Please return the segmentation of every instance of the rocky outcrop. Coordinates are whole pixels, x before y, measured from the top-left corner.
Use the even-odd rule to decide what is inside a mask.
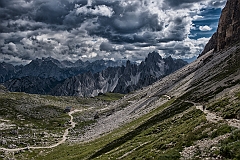
[[[218,36],[217,51],[221,50],[222,49],[226,46],[228,46],[237,42],[239,42],[240,38],[240,0],[228,0],[225,8],[223,9],[221,17],[219,22],[218,31],[217,29]]]
[[[216,50],[217,50],[217,32],[213,34],[209,41],[204,48],[204,49],[200,55],[200,56],[203,55],[209,51],[213,49]]]
[[[222,11],[218,26],[217,32],[214,34],[205,47],[203,51],[200,56],[204,54],[213,49],[216,51],[219,51],[230,45],[240,42],[240,0],[228,0],[226,4],[226,5]]]

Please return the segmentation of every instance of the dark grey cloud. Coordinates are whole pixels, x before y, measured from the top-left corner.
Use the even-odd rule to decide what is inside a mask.
[[[210,36],[204,38],[204,34],[194,39],[190,39],[193,28],[193,23],[204,26],[207,25],[216,30],[211,21],[205,25],[203,21],[198,23],[194,16],[208,14],[201,9],[209,10],[208,9],[221,7],[225,4],[226,0],[214,1],[216,0],[154,0],[150,1],[146,0],[56,0],[0,0],[0,61],[5,61],[18,64],[21,63],[26,63],[33,59],[51,56],[61,60],[70,60],[74,61],[80,59],[84,60],[109,59],[119,59],[126,58],[137,61],[142,59],[150,52],[156,50],[163,56],[171,55],[180,58],[195,56],[200,53],[204,45]]]
[[[46,3],[41,4],[38,8],[33,16],[35,21],[38,22],[42,22],[50,24],[56,24],[60,25],[63,24],[63,21],[66,15],[68,14],[69,10],[69,9],[73,8],[71,6],[67,1],[61,0],[56,1],[54,0],[55,1],[50,1]]]
[[[114,49],[112,45],[113,44],[111,44],[107,42],[102,42],[100,46],[100,51],[105,51],[110,52],[114,51]]]

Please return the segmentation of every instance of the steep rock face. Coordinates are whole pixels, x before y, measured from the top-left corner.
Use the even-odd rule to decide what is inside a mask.
[[[148,57],[138,66],[134,64],[127,64],[125,69],[122,75],[119,79],[119,83],[118,84],[114,90],[114,92],[121,93],[128,93],[135,90],[152,84],[161,78],[172,73],[177,70],[181,68],[187,64],[187,62],[178,59],[176,60],[172,59],[172,57],[163,58],[156,52],[151,52],[153,53],[149,53]]]
[[[226,5],[224,9],[222,11],[217,32],[218,36],[217,51],[221,50],[222,49],[226,46],[228,46],[231,44],[233,44],[240,40],[240,0],[228,0]]]
[[[130,61],[127,61],[126,66],[121,68],[119,73],[118,74],[119,77],[117,85],[114,88],[113,92],[120,93],[127,93],[137,89],[138,87],[137,88],[138,83],[141,78],[140,76],[141,72],[136,64],[131,64]]]
[[[20,92],[24,92],[34,94],[46,94],[50,93],[51,90],[60,82],[53,78],[46,78],[48,79],[37,77],[24,77],[20,78],[14,79],[8,81],[5,83],[3,84],[10,90],[8,91]]]
[[[77,76],[75,76],[64,81],[64,83],[58,87],[55,88],[51,93],[52,95],[63,96],[83,96],[81,97],[95,96],[99,94],[97,93],[105,93],[111,91],[113,91],[118,82],[119,75],[121,68],[119,67],[115,68],[111,67],[101,72],[93,74],[94,73],[89,72],[84,74],[80,74]]]
[[[150,85],[155,82],[159,79],[173,72],[187,64],[184,60],[174,60],[170,57],[164,59],[156,52],[152,52],[148,56],[139,66],[135,64],[130,63],[130,61],[127,61],[126,66],[118,67],[110,67],[103,71],[95,74],[89,73],[85,74],[81,74],[68,79],[59,87],[54,90],[51,94],[55,95],[84,96],[84,97],[89,96],[95,96],[101,93],[111,92],[122,93],[128,93],[142,87]]]
[[[213,50],[211,49],[217,50],[217,32],[213,34],[209,41],[206,45],[204,49],[200,55],[201,56],[208,52],[208,51]]]
[[[205,47],[203,52],[202,52],[200,56],[204,54],[213,49],[216,51],[219,51],[232,44],[236,43],[240,41],[240,0],[228,0],[226,4],[226,5],[222,11],[222,13],[219,22],[217,32],[214,34]]]
[[[0,64],[0,83],[2,83],[12,78],[13,78],[17,71],[13,65],[5,63],[5,62],[1,63]]]

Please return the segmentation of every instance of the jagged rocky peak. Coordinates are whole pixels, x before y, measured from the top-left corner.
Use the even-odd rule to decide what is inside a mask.
[[[218,26],[217,32],[214,34],[213,35],[205,47],[203,51],[200,56],[204,54],[213,49],[216,51],[219,51],[231,45],[232,44],[240,42],[240,0],[228,0],[226,4],[226,5],[222,11]]]
[[[165,60],[169,62],[173,62],[174,61],[172,57],[170,56],[165,59]]]
[[[60,68],[72,67],[71,66],[71,62],[68,61],[62,62],[58,60],[51,57],[46,57],[48,58],[42,58],[42,61],[45,66],[46,64],[49,65],[56,65]]]
[[[70,61],[66,60],[62,61],[61,64],[65,67],[73,67],[74,65],[74,63]]]
[[[77,66],[83,66],[85,63],[81,60],[80,59],[78,60],[74,63],[76,67]],[[87,61],[86,60],[86,64],[89,64],[91,62]]]
[[[158,52],[154,51],[150,53],[149,53],[147,58],[145,60],[146,63],[151,62],[160,62],[158,61],[162,60],[162,58],[159,54]]]
[[[42,59],[37,58],[34,60],[33,60],[28,64],[25,66],[33,66],[38,67],[43,65],[50,64],[52,65],[53,64],[58,66],[60,63],[59,61],[54,59],[50,57],[46,58],[42,58]]]
[[[131,66],[131,62],[128,60],[127,59],[126,66],[127,68]]]
[[[154,51],[150,53],[149,53],[147,57],[146,56],[145,61],[142,61],[140,65],[140,70],[142,70],[147,67],[148,69],[149,67],[148,72],[150,69],[150,68],[159,70],[164,64],[163,58],[160,56],[158,52]]]

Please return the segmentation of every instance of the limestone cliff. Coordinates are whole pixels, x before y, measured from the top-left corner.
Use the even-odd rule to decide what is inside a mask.
[[[200,56],[213,49],[215,50],[213,51],[219,51],[232,44],[237,43],[240,41],[240,0],[228,0],[226,4],[226,5],[222,11],[218,26],[217,32],[214,34],[205,47],[203,52],[202,52]]]

